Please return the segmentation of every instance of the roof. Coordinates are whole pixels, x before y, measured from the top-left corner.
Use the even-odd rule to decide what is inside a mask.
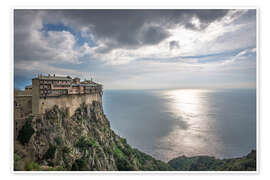
[[[46,80],[70,80],[68,81],[72,80],[72,78],[67,76],[66,77],[64,76],[55,76],[52,75],[48,76],[39,76],[33,79]]]
[[[35,80],[35,79],[42,80],[63,80],[70,81],[73,79],[70,76],[60,76],[50,75],[46,76],[42,75],[38,75],[38,77],[32,79]],[[102,85],[92,81],[93,80],[86,80],[82,82],[79,83],[82,84],[89,84],[87,85],[91,84],[93,84],[89,86],[102,86]],[[81,79],[77,77],[76,77],[74,79]]]

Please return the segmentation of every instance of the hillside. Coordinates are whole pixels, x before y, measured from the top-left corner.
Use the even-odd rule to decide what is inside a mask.
[[[215,157],[205,156],[199,156],[189,157],[181,156],[177,158],[173,159],[168,162],[169,165],[176,170],[181,171],[256,171],[256,151],[252,150],[249,154],[243,157],[238,158],[224,159],[216,159]]]
[[[102,104],[94,101],[92,105],[82,103],[73,116],[69,117],[66,109],[59,109],[56,105],[41,117],[35,117],[29,116],[27,121],[20,131],[14,146],[14,170],[65,170],[69,171],[73,170],[86,171],[100,171],[133,170],[172,170],[169,165],[133,148],[127,143],[126,139],[120,137],[110,128],[110,124],[103,112]]]

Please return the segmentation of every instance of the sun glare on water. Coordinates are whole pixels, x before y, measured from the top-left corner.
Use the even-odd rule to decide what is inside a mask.
[[[194,89],[182,89],[180,90],[163,91],[163,97],[169,99],[167,106],[167,110],[171,115],[175,122],[173,122],[174,125],[172,131],[166,136],[160,139],[160,145],[164,147],[168,147],[170,148],[163,151],[155,152],[162,156],[166,156],[163,158],[168,160],[181,155],[191,156],[198,155],[217,155],[218,150],[219,146],[217,133],[215,130],[215,120],[211,116],[211,115],[206,94],[212,90]]]

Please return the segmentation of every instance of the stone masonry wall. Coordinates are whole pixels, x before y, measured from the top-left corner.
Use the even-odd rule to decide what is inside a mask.
[[[94,94],[70,95],[63,95],[59,97],[48,97],[45,99],[40,99],[38,104],[40,114],[41,114],[45,113],[46,109],[51,109],[54,105],[58,105],[59,108],[68,108],[69,110],[69,115],[72,116],[77,108],[83,103],[88,104],[92,104],[93,101],[97,101],[101,103],[102,103],[102,96],[98,93],[94,93]]]
[[[14,117],[17,118],[21,118],[31,113],[32,113],[32,96],[15,96],[14,99],[14,105],[18,104],[17,105],[15,108],[22,110],[20,111],[14,111]]]

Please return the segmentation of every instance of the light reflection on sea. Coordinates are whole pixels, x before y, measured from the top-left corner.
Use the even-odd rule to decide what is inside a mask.
[[[198,155],[208,155],[222,158],[235,157],[245,155],[252,149],[256,148],[256,90],[216,90],[194,89],[179,89],[175,90],[117,91],[105,91],[103,100],[104,104],[104,110],[110,121],[113,129],[118,134],[127,139],[128,143],[134,147],[153,156],[158,159],[166,161],[181,155],[191,156]]]
[[[166,103],[168,108],[167,111],[170,114],[171,118],[175,120],[173,129],[168,135],[161,138],[160,140],[159,147],[155,151],[156,156],[163,156],[163,159],[169,160],[177,156],[185,154],[186,156],[199,155],[205,154],[206,155],[217,155],[222,145],[220,142],[219,137],[217,131],[215,127],[215,122],[213,118],[209,118],[211,114],[208,103],[209,101],[207,94],[211,92],[211,90],[191,89],[184,89],[180,90],[165,91],[161,93],[162,97],[169,100]],[[164,150],[162,147],[170,147]]]

